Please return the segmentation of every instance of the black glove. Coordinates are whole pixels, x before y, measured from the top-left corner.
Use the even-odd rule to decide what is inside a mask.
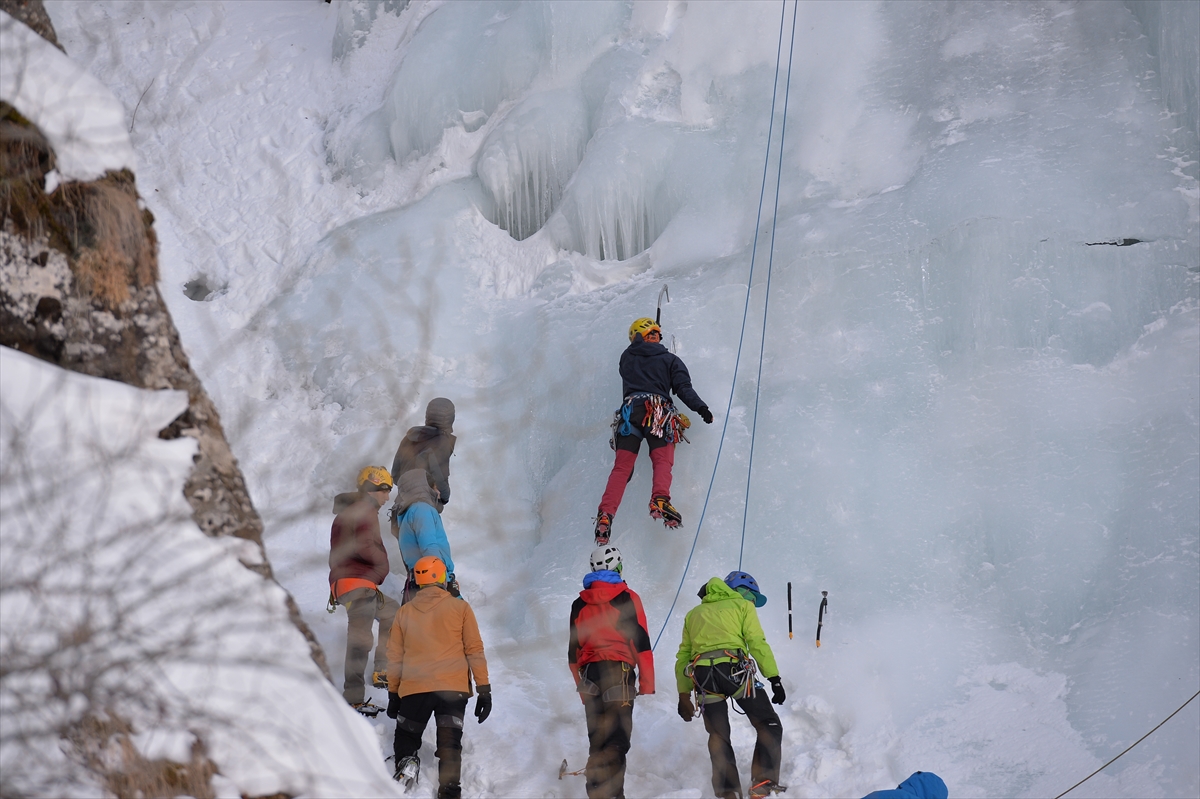
[[[388,704],[386,714],[389,718],[396,719],[399,713],[400,705],[400,698],[398,694],[393,692],[389,692],[388,697]]]
[[[711,424],[714,418],[712,412],[708,407],[703,407],[699,412],[701,419],[707,424]]]
[[[686,722],[690,722],[695,717],[695,708],[691,700],[691,695],[688,693],[680,693],[677,710],[680,717]]]
[[[477,685],[478,695],[474,713],[479,723],[483,723],[490,714],[492,707],[492,698],[490,685]]]
[[[453,573],[447,574],[446,589],[451,596],[455,598],[461,598],[461,592],[457,581]]]
[[[778,675],[769,679],[772,689],[772,701],[774,704],[781,705],[785,702],[786,697],[786,693],[782,685],[781,679]]]

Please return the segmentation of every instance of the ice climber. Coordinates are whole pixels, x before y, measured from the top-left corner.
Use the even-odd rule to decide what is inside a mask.
[[[689,611],[684,620],[682,640],[676,657],[675,672],[679,694],[678,713],[684,721],[690,721],[696,713],[691,697],[694,690],[709,738],[708,749],[712,765],[712,787],[718,799],[740,799],[742,795],[731,735],[727,699],[734,699],[758,733],[751,766],[750,799],[758,799],[786,789],[778,784],[781,763],[782,725],[771,703],[782,704],[786,697],[771,648],[767,643],[755,609],[767,602],[752,575],[734,570],[723,580],[713,576],[700,591],[701,604]],[[769,701],[753,674],[756,667],[772,686],[772,697]]]
[[[334,499],[335,518],[331,530],[329,563],[330,571],[331,605],[341,604],[347,610],[348,626],[344,671],[344,698],[357,709],[366,708],[364,674],[368,657],[375,642],[372,628],[374,620],[379,622],[378,643],[375,649],[373,685],[386,687],[386,653],[392,622],[399,605],[395,600],[383,594],[379,587],[389,573],[388,557],[381,538],[378,512],[387,500],[393,485],[388,471],[379,465],[363,468],[358,477],[358,491],[339,494]]]
[[[435,508],[436,502],[433,489],[428,484],[425,471],[418,468],[402,473],[398,483],[398,495],[393,507],[396,524],[394,530],[407,574],[402,600],[405,604],[414,591],[412,569],[421,557],[437,556],[448,570],[447,591],[457,598],[460,594],[458,584],[454,576],[454,563],[451,556],[450,545],[440,517]]]
[[[589,742],[589,755],[585,770],[587,796],[591,799],[622,799],[627,755],[630,746],[635,695],[654,694],[654,662],[645,614],[640,598],[622,579],[622,563],[620,551],[614,546],[601,546],[590,557],[591,572],[583,578],[583,589],[571,607],[568,661],[584,706]]]
[[[434,507],[440,514],[450,499],[449,462],[457,439],[452,433],[456,407],[450,399],[438,397],[427,403],[425,425],[410,427],[399,445],[395,454],[391,473],[394,481],[398,483],[405,472],[414,469],[422,469],[426,472],[430,486],[436,489]]]
[[[653,472],[649,511],[652,518],[661,519],[666,527],[678,527],[682,522],[681,514],[671,505],[670,496],[675,445],[687,423],[677,412],[670,396],[672,391],[706,423],[711,424],[714,416],[692,387],[690,375],[683,361],[663,346],[661,327],[651,318],[639,318],[632,323],[629,330],[630,344],[620,356],[619,371],[623,385],[623,403],[617,414],[612,444],[615,450],[615,461],[598,509],[594,533],[596,546],[608,543],[613,519],[632,474],[642,440],[647,442]]]
[[[467,601],[453,599],[446,590],[447,567],[438,557],[426,556],[415,562],[413,572],[418,591],[411,601],[401,607],[394,620],[387,651],[389,692],[387,715],[397,721],[394,743],[395,780],[404,780],[409,788],[416,782],[419,766],[418,753],[425,728],[431,715],[435,718],[439,778],[438,799],[458,799],[461,795],[461,759],[463,723],[474,679],[478,693],[474,714],[481,724],[491,713],[492,699],[484,649],[475,616]]]
[[[864,799],[948,799],[948,789],[943,780],[937,775],[931,772],[916,771],[895,789],[875,791],[867,795]]]

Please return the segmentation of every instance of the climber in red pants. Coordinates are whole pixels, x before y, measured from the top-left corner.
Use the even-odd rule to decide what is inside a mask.
[[[622,378],[624,400],[618,415],[614,437],[615,461],[599,506],[594,533],[597,546],[607,544],[610,538],[612,521],[629,480],[643,439],[647,442],[653,470],[650,515],[671,528],[680,526],[683,518],[670,502],[674,448],[686,423],[676,410],[669,395],[673,392],[706,423],[711,424],[714,416],[692,387],[690,375],[683,361],[663,346],[661,327],[651,318],[641,318],[633,322],[629,330],[630,344],[622,354],[619,369]]]

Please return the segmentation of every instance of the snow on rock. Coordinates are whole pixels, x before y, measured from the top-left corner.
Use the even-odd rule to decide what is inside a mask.
[[[46,796],[86,792],[90,781],[69,755],[64,761],[58,741],[87,719],[120,719],[132,725],[132,742],[147,756],[186,760],[193,740],[200,741],[219,772],[245,795],[389,796],[395,793],[367,724],[348,707],[310,659],[307,643],[289,620],[283,590],[242,566],[236,540],[213,539],[199,531],[181,491],[197,448],[194,439],[161,440],[157,433],[187,408],[186,392],[148,391],[63,370],[8,348],[0,348],[0,445],[3,456],[0,551],[3,611],[0,617],[0,654],[6,664],[0,694],[6,736],[0,763],[6,786]]]
[[[129,138],[125,110],[107,87],[27,26],[0,10],[0,99],[10,104],[43,132],[55,151],[57,179],[87,181],[101,177],[106,171],[126,169],[136,172],[136,159]],[[48,177],[47,193],[57,185]]]

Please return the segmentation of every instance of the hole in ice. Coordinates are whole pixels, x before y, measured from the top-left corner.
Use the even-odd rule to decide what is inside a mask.
[[[1140,243],[1144,241],[1136,238],[1120,238],[1111,241],[1091,242],[1086,243],[1087,246],[1117,246],[1121,247],[1130,246]]]
[[[210,287],[207,276],[201,275],[185,283],[183,289],[185,296],[194,301],[200,302],[210,300],[217,291]]]

